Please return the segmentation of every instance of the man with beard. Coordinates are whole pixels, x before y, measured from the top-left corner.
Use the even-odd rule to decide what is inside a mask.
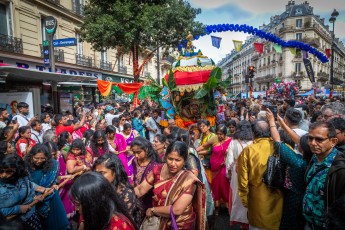
[[[309,127],[308,143],[313,154],[314,154],[306,171],[305,178],[307,186],[303,201],[303,214],[307,222],[307,225],[305,229],[326,229],[326,224],[325,215],[328,209],[336,200],[345,195],[345,156],[335,148],[338,140],[336,137],[337,135],[335,128],[332,123],[322,122],[315,122]]]
[[[23,126],[28,126],[30,127],[32,122],[37,118],[33,117],[30,119],[28,115],[29,115],[29,105],[27,103],[23,102],[19,102],[17,106],[17,107],[19,114],[15,116],[14,116],[12,120],[17,120],[18,124],[19,124],[19,128]]]
[[[4,108],[0,108],[0,128],[2,128],[6,127],[6,123],[5,122],[9,119],[9,115],[8,111]]]

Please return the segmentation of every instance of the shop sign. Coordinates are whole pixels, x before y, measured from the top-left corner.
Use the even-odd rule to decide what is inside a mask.
[[[51,68],[48,68],[41,64],[36,63],[32,62],[23,61],[11,59],[0,58],[0,63],[4,63],[8,64],[21,68],[33,70],[36,70],[44,72],[52,72]],[[86,76],[95,77],[98,79],[102,79],[102,73],[85,70],[67,68],[56,66],[56,72],[63,74],[73,75],[80,76]]]
[[[122,83],[132,83],[134,82],[133,78],[127,78],[119,76],[115,76],[107,75],[104,74],[103,76],[103,80],[108,81]]]

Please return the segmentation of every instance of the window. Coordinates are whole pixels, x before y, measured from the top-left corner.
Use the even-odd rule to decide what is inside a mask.
[[[106,62],[108,61],[108,52],[106,49],[105,51],[101,51],[100,53],[100,57],[101,61]]]
[[[296,19],[296,28],[301,28],[302,26],[302,19]]]
[[[10,7],[12,3],[6,4],[7,5],[3,4],[0,3],[0,34],[12,36],[13,32],[12,21],[12,12]]]
[[[83,42],[80,41],[81,36],[80,35],[79,33],[76,33],[77,45],[77,54],[83,55]]]
[[[83,15],[84,11],[83,13],[84,7],[84,0],[72,0],[72,11],[76,13],[76,14]]]
[[[301,63],[296,63],[295,66],[295,72],[297,73],[301,72]]]
[[[302,33],[296,33],[296,40],[302,40]]]

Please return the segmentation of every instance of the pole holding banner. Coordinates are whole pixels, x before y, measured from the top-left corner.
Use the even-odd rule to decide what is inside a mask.
[[[52,16],[47,16],[45,22],[45,26],[46,32],[48,35],[49,39],[50,61],[50,65],[52,73],[55,73],[55,58],[53,44],[53,38],[56,31],[57,25],[57,19]],[[54,81],[51,83],[52,89],[52,93],[53,105],[54,113],[57,114],[58,112],[58,100],[57,87],[57,83],[58,82]]]

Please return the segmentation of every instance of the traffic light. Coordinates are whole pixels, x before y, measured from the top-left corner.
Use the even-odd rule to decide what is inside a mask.
[[[249,66],[248,68],[248,72],[249,78],[254,78],[255,74],[255,67],[253,66]]]

